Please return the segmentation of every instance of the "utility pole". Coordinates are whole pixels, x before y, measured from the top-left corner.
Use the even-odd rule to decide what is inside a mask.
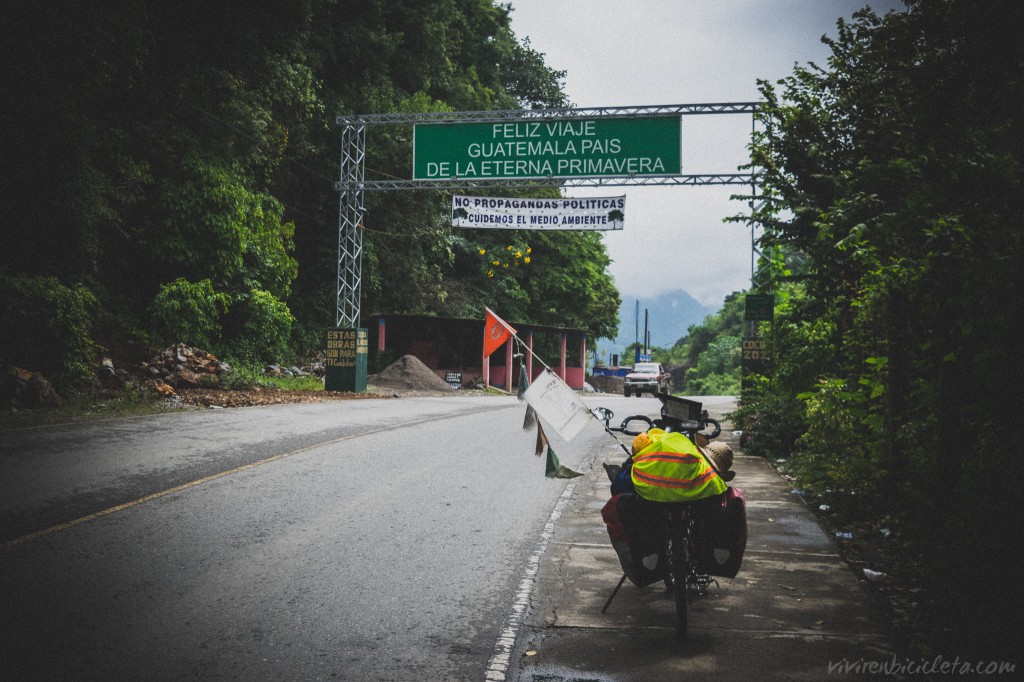
[[[648,309],[645,308],[645,323],[644,327],[645,331],[644,338],[644,353],[646,356],[649,352],[649,341],[648,318]]]
[[[634,316],[635,326],[634,349],[634,363],[638,361],[640,351],[639,336],[639,301],[635,300],[635,312]]]

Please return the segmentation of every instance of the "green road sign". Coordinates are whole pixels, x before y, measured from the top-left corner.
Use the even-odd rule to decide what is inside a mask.
[[[367,381],[367,365],[368,337],[366,328],[327,328],[325,332],[325,390],[336,391],[365,392]]]
[[[744,321],[773,321],[774,313],[774,305],[775,299],[774,294],[746,294],[745,299],[745,306]]]
[[[680,119],[678,115],[625,118],[570,118],[489,122],[418,124],[414,126],[413,161],[413,180],[560,178],[614,176],[677,175],[681,173],[681,144]]]

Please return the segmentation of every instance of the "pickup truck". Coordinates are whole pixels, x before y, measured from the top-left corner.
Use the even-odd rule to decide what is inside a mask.
[[[668,393],[671,379],[671,374],[665,370],[664,366],[658,363],[643,362],[635,365],[632,371],[624,377],[623,389],[625,398],[635,393],[638,397],[645,392],[649,392],[653,395],[657,393]]]

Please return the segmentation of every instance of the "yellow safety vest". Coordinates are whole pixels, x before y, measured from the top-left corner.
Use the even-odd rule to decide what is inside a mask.
[[[684,502],[698,500],[724,493],[728,486],[715,472],[690,440],[683,433],[673,432],[664,434],[633,456],[631,476],[637,494],[646,499],[661,502]]]

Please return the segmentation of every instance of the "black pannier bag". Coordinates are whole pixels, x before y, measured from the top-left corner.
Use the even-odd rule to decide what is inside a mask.
[[[667,552],[668,536],[664,513],[654,505],[645,502],[634,493],[620,493],[612,497],[603,508],[601,513],[606,525],[611,543],[617,554],[624,573],[637,587],[643,587],[663,579],[667,574]]]
[[[721,497],[721,505],[702,507],[698,516],[695,542],[698,568],[704,572],[714,576],[732,578],[736,576],[740,568],[747,540],[747,528],[744,497],[741,489],[730,487]]]

